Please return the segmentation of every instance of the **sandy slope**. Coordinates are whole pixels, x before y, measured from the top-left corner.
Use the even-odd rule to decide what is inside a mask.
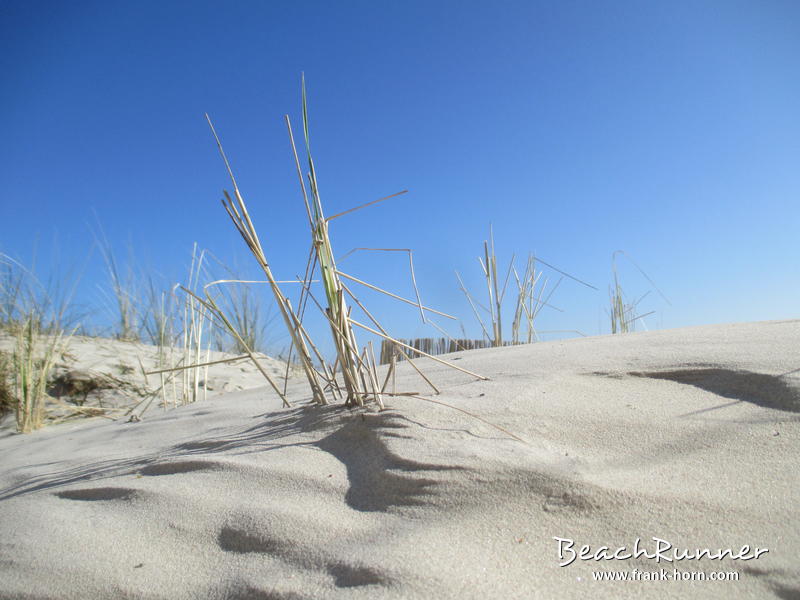
[[[800,478],[797,465],[800,452],[800,320],[717,326],[584,339],[450,355],[461,365],[491,377],[480,382],[430,363],[425,370],[444,392],[435,398],[479,415],[527,440],[524,444],[460,412],[414,398],[391,400],[391,409],[379,414],[306,406],[303,385],[294,385],[295,409],[281,409],[278,399],[266,389],[233,393],[169,412],[151,412],[140,424],[94,421],[56,426],[26,437],[4,433],[0,439],[0,597],[7,598],[475,598],[689,597],[800,598]],[[556,537],[574,540],[576,545],[632,547],[636,538],[652,553],[656,536],[681,548],[741,551],[743,544],[770,550],[757,559],[660,562],[644,558],[609,561],[579,560],[560,568]],[[739,582],[659,581],[594,582],[592,571],[657,572],[663,567],[668,573],[737,571]],[[403,365],[400,388],[428,392],[407,365]]]
[[[53,369],[49,379],[51,396],[59,398],[48,403],[49,420],[54,421],[82,416],[74,408],[95,411],[89,414],[104,414],[112,418],[121,418],[131,410],[138,415],[164,402],[174,406],[181,403],[195,394],[195,374],[197,381],[196,395],[203,399],[222,393],[256,388],[266,385],[265,379],[257,367],[248,359],[185,371],[162,374],[146,374],[163,368],[228,359],[238,355],[212,351],[202,352],[200,356],[185,355],[179,348],[167,348],[162,353],[155,345],[78,335],[69,337],[55,359]],[[261,366],[275,380],[283,380],[286,363],[265,355],[258,355]],[[0,330],[0,352],[12,354],[15,344],[15,337]],[[8,418],[0,423],[0,427],[15,428],[15,420]]]

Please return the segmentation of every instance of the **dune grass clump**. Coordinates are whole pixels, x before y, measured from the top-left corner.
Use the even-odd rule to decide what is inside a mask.
[[[17,430],[23,433],[29,433],[43,426],[47,410],[49,377],[56,359],[66,350],[71,334],[66,332],[62,324],[70,309],[70,296],[58,296],[51,287],[43,286],[31,271],[6,255],[0,255],[0,266],[2,270],[0,281],[0,326],[6,335],[13,335],[13,345],[9,356],[3,356],[0,370],[2,402],[13,409],[16,418]]]
[[[209,254],[194,243],[186,281],[182,284],[175,284],[169,293],[169,308],[157,314],[158,306],[148,311],[159,319],[156,330],[164,333],[157,341],[159,361],[157,369],[143,373],[146,377],[157,375],[160,379],[159,393],[162,407],[185,405],[207,397],[208,370],[211,365],[241,360],[243,355],[212,361],[210,355],[212,344],[222,345],[220,331],[227,333],[233,341],[233,349],[245,352],[244,358],[249,356],[265,375],[263,368],[259,365],[253,352],[240,334],[238,328],[227,319],[224,311],[215,304],[197,296],[208,287],[218,282],[205,283],[210,277],[207,267]],[[139,417],[152,405],[149,400],[135,415]],[[248,307],[236,304],[233,310],[243,312]],[[167,293],[162,293],[162,306],[167,304]],[[217,325],[216,338],[212,331],[212,325]]]
[[[511,325],[511,344],[530,343],[539,339],[534,321],[545,306],[563,313],[561,309],[549,303],[550,299],[565,277],[594,290],[597,288],[545,262],[533,254],[529,254],[524,273],[521,278],[514,265],[515,255],[511,257],[505,276],[501,279],[498,274],[493,231],[490,225],[489,239],[483,242],[484,253],[478,260],[486,283],[487,293],[487,303],[483,306],[467,289],[459,272],[455,271],[460,290],[464,293],[472,311],[481,328],[485,340],[493,347],[501,347],[509,344],[508,340],[504,340],[503,323],[504,301],[511,275],[514,275],[517,287],[514,315]],[[545,297],[548,281],[536,267],[537,262],[559,273],[561,277]],[[575,333],[585,335],[578,331],[551,330],[546,333]],[[526,328],[526,336],[521,335]]]
[[[624,255],[639,272],[669,305],[669,301],[645,272],[622,249],[612,253],[612,267],[613,281],[609,289],[609,307],[608,314],[610,318],[611,332],[615,334],[627,333],[635,330],[637,322],[643,322],[644,318],[655,313],[655,311],[637,314],[639,304],[650,294],[650,289],[634,301],[628,301],[625,296],[618,273],[616,259],[618,255]]]
[[[549,280],[536,267],[537,258],[531,253],[528,257],[525,270],[521,278],[513,264],[511,268],[514,275],[518,291],[516,298],[514,317],[512,324],[512,344],[529,343],[539,340],[536,328],[536,320],[543,308],[548,307],[563,313],[561,309],[549,303],[549,301],[563,280],[563,275],[549,291],[548,295],[544,296]],[[525,330],[525,336],[521,335]]]
[[[14,396],[12,390],[12,380],[11,357],[7,352],[0,351],[0,421],[10,412],[15,412],[15,407]]]
[[[46,413],[46,403],[49,397],[47,392],[49,377],[56,359],[66,348],[70,337],[62,331],[41,332],[38,315],[30,314],[24,323],[18,328],[12,358],[12,376],[17,428],[21,433],[29,433],[42,427]]]
[[[133,252],[129,250],[131,263],[127,264],[124,278],[108,241],[103,234],[100,244],[112,289],[115,310],[114,339],[136,343],[148,343],[156,348],[157,369],[143,375],[159,375],[160,383],[155,393],[161,400],[162,407],[185,405],[207,394],[204,383],[207,373],[203,368],[185,367],[206,360],[210,351],[211,339],[206,330],[206,315],[192,298],[185,298],[176,293],[177,285],[165,290],[151,277],[144,278],[137,275],[132,262]],[[205,253],[194,243],[186,285],[193,289],[197,287],[203,270]]]
[[[493,347],[503,347],[502,306],[513,264],[514,258],[513,254],[503,282],[501,285],[498,276],[493,232],[491,226],[489,240],[484,240],[484,256],[477,259],[480,265],[486,282],[488,302],[486,306],[475,300],[466,287],[459,272],[454,271],[461,290],[464,294],[481,329],[484,337]],[[479,307],[487,314],[489,321],[488,326],[478,309]]]
[[[619,279],[615,264],[613,264],[613,283],[609,290],[609,294],[610,310],[609,311],[612,334],[625,333],[629,332],[635,324],[636,320],[647,315],[635,316],[633,313],[636,307],[636,303],[627,304],[624,295]]]
[[[245,353],[249,347],[256,351],[263,351],[267,345],[267,329],[272,323],[272,315],[268,311],[264,311],[257,297],[247,285],[238,285],[230,289],[225,299],[231,321],[244,343],[240,343],[237,339],[231,337],[230,341],[224,340],[219,335],[215,339],[216,350],[240,354]]]
[[[118,264],[110,242],[105,235],[102,227],[98,226],[99,232],[95,234],[95,240],[104,261],[112,290],[114,310],[116,320],[114,336],[118,339],[124,341],[138,341],[141,336],[142,322],[147,322],[148,317],[140,314],[137,300],[140,296],[137,278],[134,274],[132,266],[133,262],[133,250],[129,246],[129,258],[126,270],[122,270]]]
[[[180,343],[181,357],[182,364],[196,364],[209,359],[211,341],[207,329],[207,316],[201,305],[191,295],[187,295],[182,305],[182,327]],[[198,400],[201,389],[205,397],[207,393],[205,382],[207,378],[207,368],[197,367],[195,368],[182,370],[183,383],[182,390],[182,403],[186,404]],[[193,290],[198,288],[204,260],[204,252],[198,250],[196,243],[192,252],[192,259],[188,276],[188,287]]]
[[[359,349],[354,326],[393,343],[399,351],[425,356],[483,380],[481,376],[431,356],[391,337],[342,280],[347,279],[417,307],[425,321],[424,311],[438,312],[423,306],[417,288],[417,302],[407,300],[340,271],[337,267],[329,230],[329,222],[339,217],[404,193],[393,194],[328,217],[324,214],[311,148],[305,80],[302,85],[302,116],[307,170],[304,175],[288,114],[285,119],[309,226],[311,245],[304,276],[288,281],[280,281],[275,278],[219,138],[210,118],[206,116],[233,187],[233,194],[224,191],[223,206],[235,227],[257,261],[273,294],[280,315],[291,337],[290,357],[295,352],[300,366],[308,382],[314,402],[321,405],[328,404],[330,399],[344,399],[347,406],[363,406],[371,401],[383,408],[383,396],[394,393],[386,391],[392,367],[382,385],[378,380],[376,356],[371,342]],[[335,349],[335,359],[331,365],[324,359],[303,323],[304,311],[309,304],[315,305],[327,322]],[[202,304],[230,329],[236,329],[207,291]],[[279,286],[283,283],[295,283],[301,286],[300,297],[295,307]],[[352,317],[352,307],[346,297],[367,316],[373,326],[365,325]],[[314,275],[318,271],[325,298],[317,299],[311,288]],[[287,406],[288,401],[270,378],[270,382]],[[424,379],[438,392],[433,384],[418,370]],[[413,281],[413,261],[410,257]]]
[[[151,276],[141,277],[133,264],[121,264],[116,261],[111,245],[102,234],[98,236],[112,289],[114,322],[113,336],[117,339],[136,343],[141,342],[155,346],[157,354],[156,368],[143,373],[148,385],[154,382],[148,376],[158,376],[154,386],[154,394],[128,412],[140,418],[157,397],[163,408],[185,405],[206,397],[209,365],[242,359],[242,355],[218,361],[209,360],[212,346],[221,351],[243,354],[263,346],[266,325],[252,294],[247,288],[226,294],[221,302],[230,315],[230,327],[226,327],[197,295],[213,277],[211,273],[218,268],[231,272],[225,265],[195,243],[192,248],[187,274],[183,282],[168,287]],[[129,250],[129,258],[133,261],[133,252]]]

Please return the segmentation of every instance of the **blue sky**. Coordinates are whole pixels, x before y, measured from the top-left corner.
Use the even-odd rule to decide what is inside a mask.
[[[530,251],[600,288],[599,293],[565,281],[552,299],[564,312],[542,312],[542,329],[578,329],[590,334],[609,332],[605,312],[613,251],[623,249],[643,267],[672,303],[651,294],[641,306],[657,313],[646,321],[651,328],[799,317],[798,231],[800,227],[800,5],[791,1],[645,2],[45,2],[0,1],[0,121],[5,142],[0,150],[2,250],[27,262],[37,248],[37,271],[83,269],[77,298],[97,306],[106,281],[99,253],[90,253],[95,213],[122,259],[131,245],[140,268],[176,281],[186,268],[193,241],[253,276],[252,261],[218,202],[227,177],[202,115],[208,111],[220,133],[275,273],[289,279],[303,268],[309,240],[283,119],[288,112],[299,129],[300,72],[307,77],[313,148],[323,201],[329,214],[405,189],[411,193],[333,222],[331,234],[339,256],[357,246],[413,248],[423,301],[462,317],[470,335],[480,335],[452,272],[458,269],[478,296],[482,287],[477,259],[492,222],[500,264]],[[377,284],[410,296],[412,292],[402,256],[352,256],[340,267]],[[437,335],[420,324],[417,313],[364,293],[391,331],[406,338]],[[651,286],[624,260],[619,266],[624,288],[635,297]]]

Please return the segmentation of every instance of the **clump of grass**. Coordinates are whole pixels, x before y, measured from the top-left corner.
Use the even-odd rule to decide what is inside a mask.
[[[240,343],[238,339],[233,339],[231,345],[226,349],[234,353],[240,353],[245,352],[246,348],[251,348],[255,351],[263,351],[266,346],[266,329],[270,319],[269,315],[265,319],[262,315],[262,306],[249,288],[242,286],[238,286],[230,292],[230,299],[229,303],[232,323],[239,333],[244,344]]]
[[[125,341],[138,341],[140,337],[140,317],[137,312],[137,304],[136,300],[139,296],[137,281],[132,268],[132,251],[129,247],[129,261],[126,272],[119,267],[112,247],[101,226],[95,237],[103,258],[111,285],[115,307],[116,325],[114,334],[117,339]]]
[[[511,344],[517,344],[525,342],[530,343],[538,339],[535,320],[543,308],[548,307],[563,313],[563,310],[549,303],[550,299],[565,277],[597,291],[597,288],[549,264],[532,254],[528,258],[522,278],[514,265],[515,255],[511,259],[505,275],[501,280],[498,274],[493,232],[490,225],[489,239],[484,242],[484,255],[478,259],[487,287],[487,301],[486,306],[477,301],[467,289],[459,272],[455,272],[460,289],[464,294],[476,319],[480,326],[485,340],[493,347],[500,347],[508,344],[504,340],[503,323],[504,301],[510,277],[513,273],[517,286],[514,316],[511,325]],[[545,297],[548,281],[536,267],[537,262],[562,275]],[[550,330],[542,333],[575,333],[585,335],[579,331]],[[527,330],[526,338],[521,337],[525,326]]]
[[[669,305],[669,301],[645,272],[640,268],[636,262],[622,250],[617,250],[612,255],[612,265],[613,281],[609,289],[609,313],[612,334],[628,333],[635,330],[638,321],[644,323],[643,319],[648,316],[654,314],[655,311],[637,314],[639,304],[650,294],[650,289],[633,302],[627,300],[620,282],[616,261],[617,255],[624,255],[630,262]]]
[[[207,322],[206,313],[192,295],[187,295],[183,307],[182,363],[187,364],[197,364],[203,361],[205,353],[205,361],[208,362],[210,350],[210,338],[206,329]],[[202,387],[203,395],[208,394],[204,383],[207,379],[207,367],[201,368],[183,369],[183,403],[196,402]],[[195,290],[199,287],[201,274],[203,270],[205,255],[204,251],[199,251],[196,243],[193,248],[191,265],[189,270],[188,289]],[[203,383],[201,386],[201,375]]]
[[[152,277],[148,277],[146,285],[145,300],[145,307],[142,313],[140,332],[142,340],[161,349],[165,349],[174,345],[176,340],[176,328],[177,300],[174,290],[166,290],[159,287]]]
[[[263,345],[265,325],[254,296],[248,288],[235,289],[212,296],[209,290],[221,284],[263,283],[226,279],[210,281],[212,272],[211,259],[228,274],[233,272],[207,251],[202,250],[194,243],[188,275],[183,284],[176,284],[170,291],[160,291],[150,279],[147,305],[138,313],[147,318],[141,329],[158,349],[158,361],[156,369],[145,372],[145,376],[158,375],[160,382],[157,392],[164,408],[192,403],[207,395],[208,370],[210,366],[249,358],[273,386],[278,389],[258,360],[255,349]],[[211,361],[210,354],[212,344],[221,350],[241,354],[237,356]],[[152,406],[155,396],[151,396],[129,411],[139,417]]]
[[[521,279],[513,264],[512,269],[516,282],[518,291],[512,325],[512,340],[513,344],[526,343],[531,343],[538,340],[536,325],[536,319],[543,308],[548,307],[563,313],[563,310],[553,305],[548,302],[563,280],[563,276],[557,281],[556,285],[552,287],[545,298],[544,294],[547,289],[548,278],[542,276],[542,272],[536,269],[537,260],[534,254],[529,254],[525,270]],[[524,326],[527,335],[523,338],[521,334]]]
[[[25,271],[21,265],[6,255],[0,254],[0,328],[10,331],[24,319],[21,311],[24,299]]]
[[[345,396],[347,405],[362,405],[373,400],[382,409],[386,383],[379,385],[377,374],[377,363],[371,342],[359,352],[354,326],[393,343],[398,347],[432,359],[479,378],[483,377],[429,355],[391,337],[342,281],[344,277],[418,307],[420,311],[432,310],[422,306],[417,292],[417,302],[410,301],[343,273],[337,268],[329,232],[329,222],[343,215],[398,195],[394,194],[328,217],[324,213],[313,159],[311,154],[309,126],[305,83],[303,79],[302,93],[303,132],[306,150],[307,171],[304,177],[288,114],[286,122],[311,234],[312,242],[304,277],[292,281],[302,285],[299,302],[295,308],[281,289],[279,281],[275,278],[219,138],[207,114],[207,118],[233,187],[233,195],[224,190],[223,207],[263,271],[292,342],[289,356],[295,352],[299,363],[308,381],[313,400],[316,404],[328,404],[327,393],[335,398]],[[327,364],[303,325],[303,315],[309,299],[320,311],[329,325],[336,354],[333,365]],[[351,316],[351,307],[345,298],[345,294],[368,316],[375,328],[360,323]],[[223,321],[229,329],[235,329],[206,290],[205,307]],[[318,268],[323,287],[324,305],[312,293],[310,285]],[[268,378],[286,405],[286,398]]]
[[[126,341],[149,343],[157,348],[157,368],[144,375],[158,375],[159,383],[156,394],[164,408],[192,403],[207,395],[208,364],[212,344],[217,343],[222,350],[243,351],[238,338],[229,333],[226,340],[211,331],[208,311],[192,294],[179,293],[179,287],[196,293],[211,279],[208,263],[210,254],[194,243],[188,273],[183,283],[168,287],[165,281],[160,282],[151,276],[144,277],[136,275],[137,271],[132,263],[133,251],[129,250],[130,263],[126,264],[117,263],[111,246],[101,229],[97,236],[111,284],[115,315],[114,338]],[[247,290],[241,295],[234,293],[229,295],[227,305],[233,309],[235,323],[244,330],[243,336],[248,342],[261,344],[263,332],[256,327],[262,322],[256,306],[254,317],[251,294]],[[148,401],[142,412],[151,406]]]
[[[16,402],[16,419],[18,432],[28,433],[40,428],[43,424],[46,413],[48,379],[56,359],[66,348],[69,338],[63,331],[52,331],[44,334],[40,328],[39,316],[32,312],[17,331],[16,342],[12,356],[13,390]]]
[[[229,216],[261,268],[272,291],[281,316],[292,338],[293,346],[297,352],[306,377],[311,388],[314,401],[320,404],[326,404],[325,393],[319,378],[319,374],[314,367],[305,338],[302,334],[299,320],[294,312],[288,299],[282,292],[267,260],[256,231],[231,169],[213,125],[207,115],[208,120],[232,183],[235,202],[227,191],[224,192],[225,198],[223,205]],[[209,309],[214,310],[213,305],[209,303]],[[223,322],[231,322],[227,319],[223,319]]]
[[[491,225],[489,239],[484,241],[484,257],[477,257],[485,279],[487,290],[487,305],[483,306],[473,298],[467,289],[458,271],[455,272],[461,290],[465,295],[476,318],[481,327],[484,337],[495,347],[503,346],[502,305],[510,275],[512,271],[514,258],[513,254],[502,285],[498,277],[497,264],[493,232]],[[481,316],[477,308],[479,307],[488,315],[489,321],[488,325]]]
[[[192,249],[191,260],[185,285],[176,284],[170,291],[160,291],[151,281],[148,306],[140,313],[147,317],[141,330],[148,332],[151,343],[157,347],[157,368],[143,375],[158,375],[160,382],[159,391],[163,408],[191,403],[207,395],[207,375],[212,338],[208,330],[209,320],[205,309],[191,293],[182,295],[177,293],[178,288],[194,292],[200,287],[203,279],[208,278],[205,269],[206,252],[195,243]],[[141,416],[150,406],[149,401],[137,416]]]
[[[228,267],[215,258],[218,265],[226,275],[226,279],[222,279],[227,285],[217,287],[216,302],[226,313],[237,332],[236,336],[230,334],[225,327],[216,327],[214,333],[214,346],[216,350],[237,354],[247,353],[247,348],[257,352],[267,352],[271,330],[277,315],[269,308],[265,308],[260,294],[254,290],[253,284],[266,283],[262,281],[254,281],[246,280],[238,269]],[[245,343],[240,343],[240,338]]]
[[[627,304],[620,284],[615,262],[612,257],[613,285],[609,290],[610,309],[609,313],[610,317],[612,334],[627,333],[635,323],[638,318],[633,315],[636,304]]]
[[[28,433],[42,426],[46,415],[48,380],[55,361],[66,349],[71,333],[64,332],[63,321],[69,312],[71,295],[60,295],[55,293],[52,286],[43,286],[31,271],[6,255],[0,255],[3,274],[0,284],[0,324],[5,331],[14,336],[13,348],[1,371],[5,371],[2,385],[5,404],[12,406],[15,413],[18,432]]]
[[[209,326],[209,312],[193,296],[176,293],[177,286],[165,289],[152,276],[145,279],[136,275],[134,263],[118,263],[101,228],[96,240],[100,245],[112,288],[116,318],[112,335],[117,339],[133,342],[147,341],[158,348],[157,370],[161,384],[148,400],[160,398],[163,406],[176,406],[196,401],[207,394],[209,353],[213,340]],[[72,334],[78,329],[76,305],[72,301],[72,292],[65,294],[59,285],[42,285],[31,269],[0,253],[0,333],[6,334],[11,346],[0,365],[0,416],[9,410],[17,413],[19,429],[27,432],[40,427],[47,417],[47,406],[51,401],[63,404],[57,397],[51,398],[53,382],[49,380],[54,362],[65,349]],[[264,324],[252,294],[246,289],[229,295],[228,302],[235,328],[243,332],[241,336],[230,334],[226,349],[238,350],[263,344]],[[206,266],[206,253],[195,244],[185,288],[196,291],[210,278]]]
[[[305,83],[303,80],[302,91],[303,131],[305,140],[310,190],[310,201],[303,182],[300,177],[301,188],[308,211],[310,203],[309,222],[316,259],[319,265],[327,303],[326,315],[330,323],[339,366],[347,392],[347,404],[363,405],[365,400],[370,394],[367,388],[364,370],[373,386],[375,400],[381,405],[380,397],[377,393],[374,375],[368,367],[369,355],[366,362],[359,357],[357,343],[344,294],[344,289],[337,270],[328,228],[328,221],[324,216],[314,164],[311,152]]]
[[[35,274],[35,259],[29,268],[6,254],[0,253],[0,328],[13,333],[31,317],[36,318],[39,329],[44,332],[51,332],[60,329],[77,329],[81,325],[80,321],[84,316],[72,299],[80,277],[71,271],[61,281],[51,278],[43,284]],[[62,282],[70,279],[72,283],[69,287]]]
[[[7,352],[0,351],[0,421],[9,413],[15,411],[15,404],[12,389],[12,380],[11,357]]]

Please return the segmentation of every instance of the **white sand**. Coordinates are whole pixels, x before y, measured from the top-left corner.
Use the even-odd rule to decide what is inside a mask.
[[[232,393],[172,411],[150,411],[140,424],[94,420],[54,426],[28,436],[0,433],[0,598],[251,598],[281,600],[308,598],[662,598],[800,598],[800,419],[800,320],[715,326],[574,340],[450,355],[460,365],[491,377],[483,383],[429,362],[424,370],[443,390],[437,399],[475,413],[527,440],[525,445],[460,412],[412,398],[390,400],[391,410],[378,414],[308,406],[305,387],[297,382],[291,394],[298,408],[281,409],[279,399],[267,389]],[[679,548],[741,551],[743,544],[770,550],[757,559],[661,562],[645,559],[582,561],[560,568],[556,536],[592,546],[632,547],[636,538],[652,553],[657,536]],[[592,571],[657,572],[738,572],[739,581],[592,581]],[[428,392],[407,364],[403,365],[397,387]]]

